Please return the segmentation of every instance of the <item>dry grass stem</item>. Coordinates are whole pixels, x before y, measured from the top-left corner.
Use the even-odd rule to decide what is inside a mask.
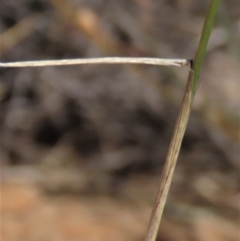
[[[38,22],[40,17],[37,15],[30,15],[3,33],[0,34],[0,48],[1,54],[2,54],[10,50],[15,46],[21,41],[25,39],[36,30],[37,22]]]
[[[91,58],[71,59],[53,60],[31,61],[10,62],[6,63],[0,62],[0,67],[33,67],[54,66],[74,65],[91,64],[145,64],[150,65],[171,66],[175,66],[180,67],[185,66],[189,66],[189,61],[185,59],[172,59],[150,58],[140,58],[120,57],[105,57],[101,58]]]
[[[190,112],[192,100],[191,92],[193,81],[194,73],[191,69],[189,72],[188,80],[185,93],[184,95],[180,113],[178,117],[177,121],[173,135],[170,145],[167,157],[163,171],[160,186],[156,200],[155,205],[153,208],[145,241],[155,241],[157,234],[163,211],[174,172],[175,167],[179,153],[182,141],[184,135],[188,120]]]

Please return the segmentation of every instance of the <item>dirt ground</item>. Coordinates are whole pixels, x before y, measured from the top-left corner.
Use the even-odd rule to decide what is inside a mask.
[[[119,65],[83,66],[12,69],[0,68],[0,210],[1,240],[8,241],[100,241],[143,240],[159,184],[162,170],[186,82],[187,68]],[[183,143],[157,239],[159,241],[240,241],[240,150],[239,146],[240,100],[239,44],[240,36],[240,1],[230,0],[221,2],[216,22],[210,41],[190,119]],[[24,60],[83,58],[110,56],[161,57],[166,58],[194,58],[207,8],[208,1],[173,0],[169,1],[160,0],[90,0],[86,1],[40,0],[2,0],[0,8],[0,57],[2,62]]]
[[[88,241],[123,240],[143,240],[151,211],[151,204],[156,190],[150,186],[156,186],[156,179],[149,181],[149,177],[137,177],[133,178],[127,182],[128,188],[121,189],[121,195],[115,196],[97,193],[81,195],[72,194],[58,195],[45,195],[34,183],[30,183],[29,170],[26,174],[26,169],[14,173],[15,178],[3,181],[1,191],[1,240],[7,240],[11,241],[20,240],[32,241],[49,240],[84,240]],[[234,196],[235,200],[229,195],[229,206],[225,205],[213,206],[211,204],[199,205],[184,201],[178,201],[170,194],[159,232],[157,240],[170,240],[186,241],[194,240],[201,241],[210,240],[212,241],[239,240],[239,216],[228,209],[239,210],[239,197]],[[189,196],[186,192],[184,196]]]

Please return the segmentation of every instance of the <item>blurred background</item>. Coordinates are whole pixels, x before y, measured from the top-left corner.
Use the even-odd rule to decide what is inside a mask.
[[[110,241],[143,240],[159,184],[162,169],[185,87],[188,71],[187,67],[181,68],[134,65],[87,65],[80,66],[10,69],[0,68],[0,142],[1,188],[0,193],[1,239],[7,241],[23,240],[28,241],[48,240],[57,241]],[[183,143],[163,217],[157,241],[237,241],[240,237],[239,225],[240,197],[239,175],[240,165],[239,135],[240,93],[239,76],[240,0],[221,1],[214,29],[212,33],[189,123]],[[14,61],[116,56],[176,58],[193,58],[198,44],[209,1],[169,0],[68,0],[1,0],[0,15],[0,58],[1,62]]]

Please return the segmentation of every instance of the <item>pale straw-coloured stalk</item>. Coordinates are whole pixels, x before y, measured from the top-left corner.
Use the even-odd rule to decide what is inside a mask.
[[[205,55],[207,46],[214,22],[217,10],[220,0],[211,0],[207,13],[204,24],[199,45],[196,55],[190,67],[187,85],[186,88],[181,107],[180,113],[177,120],[174,131],[169,148],[166,160],[163,171],[160,185],[155,203],[152,212],[146,236],[144,241],[155,241],[157,236],[158,231],[162,215],[166,201],[172,179],[177,160],[179,153],[182,141],[188,121],[192,103],[195,95],[199,77],[201,69]]]
[[[188,120],[191,108],[192,100],[191,92],[193,83],[194,73],[190,68],[189,73],[188,81],[182,103],[182,107],[176,123],[175,128],[169,148],[168,153],[164,167],[160,184],[157,197],[154,205],[150,219],[147,233],[144,241],[155,241],[156,239],[159,226],[163,212],[169,190],[173,175],[179,153],[182,141],[184,135]]]
[[[145,64],[150,65],[171,66],[175,66],[179,67],[186,66],[190,65],[190,61],[186,59],[173,59],[151,58],[142,58],[120,57],[103,57],[101,58],[83,58],[73,59],[51,60],[29,61],[10,62],[4,63],[5,62],[0,62],[0,67],[34,67],[55,66],[75,65],[92,64]]]

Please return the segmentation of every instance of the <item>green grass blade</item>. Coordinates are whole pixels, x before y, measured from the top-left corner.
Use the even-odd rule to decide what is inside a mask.
[[[199,45],[194,61],[193,68],[194,73],[194,77],[192,91],[192,99],[193,99],[195,95],[199,77],[200,76],[200,72],[202,67],[204,58],[206,51],[207,46],[211,32],[213,27],[216,14],[220,0],[212,0],[210,3],[206,18],[204,24]]]

